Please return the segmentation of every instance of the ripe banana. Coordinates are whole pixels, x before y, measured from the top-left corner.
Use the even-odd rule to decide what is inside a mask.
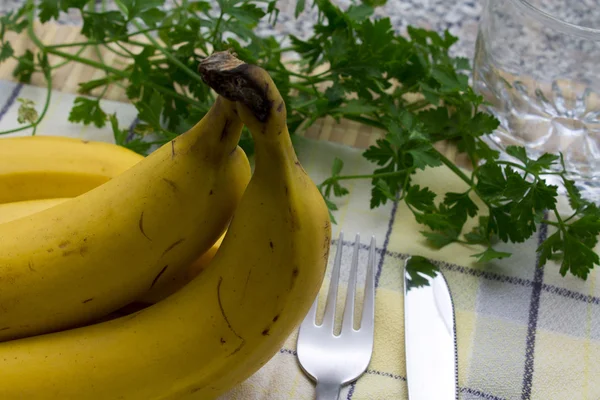
[[[189,282],[203,270],[214,256],[222,241],[224,234],[212,245],[213,246],[189,265],[189,266],[182,269],[172,276],[170,280],[160,280],[150,289],[135,300],[144,303],[155,303],[167,297],[178,290]],[[70,199],[66,198],[57,198],[55,199],[48,199],[32,200],[0,204],[0,224],[30,215],[52,207]]]
[[[250,178],[250,165],[244,153],[237,145],[242,127],[234,113],[234,103],[220,99],[198,124],[119,175],[86,193],[41,212],[0,225],[0,341],[49,332],[87,323],[131,302],[161,280],[169,280],[212,246],[225,230]]]
[[[88,141],[72,138],[56,136],[26,136],[4,138],[0,138],[0,204],[4,203],[38,199],[76,197],[106,182],[141,161],[144,157],[121,146],[102,142]]]
[[[0,204],[0,224],[22,218],[44,210],[69,200],[69,198],[53,198],[49,199],[29,200]]]
[[[0,398],[4,400],[123,399],[129,400],[212,399],[247,378],[274,355],[308,311],[322,283],[329,251],[331,230],[328,212],[320,193],[296,158],[286,125],[286,113],[282,98],[268,74],[256,66],[241,64],[228,53],[216,53],[202,61],[200,69],[205,80],[219,92],[239,101],[237,109],[241,119],[249,128],[255,140],[255,170],[221,245],[208,267],[190,283],[165,300],[125,317],[77,329],[0,343]]]

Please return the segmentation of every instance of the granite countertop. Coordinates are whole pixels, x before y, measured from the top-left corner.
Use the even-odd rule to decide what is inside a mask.
[[[394,28],[404,34],[408,25],[434,30],[440,33],[447,29],[452,34],[458,37],[459,41],[453,46],[451,53],[456,56],[473,57],[478,21],[482,6],[481,0],[460,0],[453,2],[442,0],[388,0],[387,4],[377,9],[375,15],[389,17]],[[296,0],[279,0],[278,5],[281,11],[277,24],[273,26],[264,21],[257,30],[259,34],[272,35],[280,38],[288,34],[293,34],[302,38],[307,36],[316,18],[316,11],[308,9],[312,1],[307,0],[307,9],[296,19],[294,15]],[[27,0],[1,0],[0,5],[0,13],[14,9],[22,5]],[[59,22],[67,24],[80,24],[81,20],[77,12],[73,12],[68,15],[63,15]],[[333,2],[343,7],[349,6],[352,2],[348,0],[333,0]],[[172,4],[172,0],[167,0],[166,5]],[[109,7],[113,2],[108,0]],[[216,4],[215,0],[209,1]]]

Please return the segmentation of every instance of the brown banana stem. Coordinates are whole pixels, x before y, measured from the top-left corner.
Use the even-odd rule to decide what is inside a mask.
[[[247,64],[240,60],[230,51],[224,51],[220,52],[216,52],[203,60],[199,65],[198,70],[203,80],[219,94],[232,101],[238,102],[246,106],[252,113],[259,122],[266,122],[269,117],[273,103],[268,97],[269,87],[268,83],[264,84],[257,79],[257,72],[260,68],[254,65]]]

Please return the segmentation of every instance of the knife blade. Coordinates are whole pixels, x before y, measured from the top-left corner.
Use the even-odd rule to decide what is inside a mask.
[[[406,369],[409,400],[458,400],[458,375],[454,309],[450,291],[444,276],[438,267],[422,256],[411,256],[404,263],[404,300]]]

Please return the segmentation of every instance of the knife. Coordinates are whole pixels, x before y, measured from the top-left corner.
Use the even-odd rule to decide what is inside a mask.
[[[439,268],[422,256],[411,256],[404,263],[404,301],[406,369],[409,400],[458,400],[458,375],[454,309],[449,288],[445,279]]]

